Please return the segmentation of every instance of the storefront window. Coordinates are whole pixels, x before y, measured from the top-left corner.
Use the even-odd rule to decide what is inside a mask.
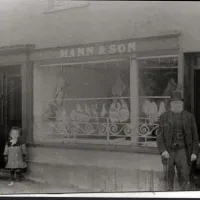
[[[86,63],[55,66],[34,66],[34,140],[40,142],[77,142],[97,144],[136,144],[142,146],[156,146],[156,134],[158,127],[158,123],[159,116],[169,108],[169,99],[172,91],[177,89],[178,79],[178,65],[176,56],[171,57],[153,58],[137,58],[135,67],[131,65],[130,60],[125,60],[94,63]],[[140,113],[135,116],[135,112]],[[133,100],[138,98],[138,101]],[[133,79],[137,81],[130,81]]]
[[[88,140],[92,143],[117,142],[122,142],[130,139],[131,132],[130,121],[130,60],[125,60],[121,61],[105,62],[97,63],[56,66],[49,66],[45,67],[37,66],[34,67],[34,137],[36,141],[54,141],[64,142],[77,140],[83,142]]]
[[[151,146],[156,146],[156,134],[158,127],[158,120],[161,114],[170,108],[169,99],[171,95],[172,91],[176,90],[178,86],[178,61],[176,55],[171,57],[166,57],[150,58],[138,59],[139,75],[139,94],[140,98],[139,105],[139,132],[138,130],[139,135],[138,142],[140,145]]]

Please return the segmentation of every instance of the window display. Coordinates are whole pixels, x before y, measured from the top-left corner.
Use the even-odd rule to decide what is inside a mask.
[[[34,129],[35,133],[34,135],[36,140],[66,141],[66,139],[86,139],[92,141],[92,139],[98,139],[103,141],[110,140],[119,139],[123,140],[125,137],[125,133],[131,134],[130,123],[130,73],[129,71],[130,65],[128,60],[114,62],[70,65],[66,65],[55,67],[45,67],[35,66],[34,71],[35,75],[34,88],[35,93],[34,94],[35,101],[34,110],[34,118],[35,124]],[[129,127],[125,126],[128,122]]]
[[[151,58],[139,61],[140,65],[139,66],[139,77],[140,83],[139,90],[140,102],[139,133],[139,137],[138,141],[140,145],[156,146],[156,131],[158,127],[157,121],[162,113],[169,109],[169,99],[172,92],[178,88],[178,65],[177,58],[175,55],[174,57],[160,58],[155,58],[151,59]]]
[[[130,119],[131,113],[136,112],[133,106],[130,110],[131,99],[129,90],[133,91],[135,87],[130,85],[130,61],[126,60],[105,62],[77,64],[44,67],[38,66],[34,66],[34,137],[35,141],[67,142],[71,141],[108,144],[107,143],[129,144],[133,143],[144,146],[155,146],[156,132],[158,128],[158,120],[161,114],[169,109],[169,99],[171,94],[178,86],[178,65],[176,56],[171,57],[138,59],[138,77],[137,86],[140,94],[131,98],[139,98],[139,114],[138,118]],[[135,129],[133,124],[138,124]],[[133,135],[136,136],[133,142]],[[136,120],[137,123],[131,121]]]

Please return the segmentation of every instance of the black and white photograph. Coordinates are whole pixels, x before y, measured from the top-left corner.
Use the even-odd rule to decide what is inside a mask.
[[[155,192],[200,191],[200,22],[200,2],[190,1],[112,1],[38,0],[0,0],[0,195],[10,194],[54,194]]]

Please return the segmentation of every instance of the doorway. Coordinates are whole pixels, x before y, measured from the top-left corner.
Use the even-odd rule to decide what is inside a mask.
[[[200,70],[194,70],[194,112],[197,125],[199,136],[200,138],[200,132],[199,134],[200,128]]]
[[[11,127],[16,126],[22,127],[22,98],[21,77],[21,67],[19,66],[8,66],[4,67],[0,67],[0,168],[3,168],[5,164],[4,162],[3,153],[5,145],[6,142],[8,138],[8,134]]]

